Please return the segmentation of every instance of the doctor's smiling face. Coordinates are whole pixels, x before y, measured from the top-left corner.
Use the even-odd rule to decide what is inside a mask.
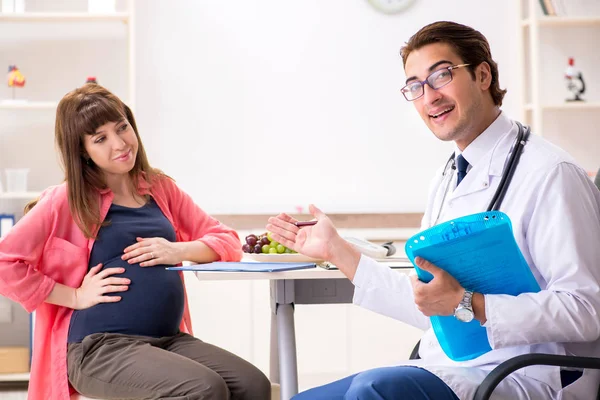
[[[416,33],[401,50],[406,78],[406,86],[401,90],[407,100],[411,101],[430,130],[440,139],[446,141],[455,141],[459,148],[464,149],[496,119],[500,112],[500,107],[506,90],[500,90],[497,64],[492,58],[487,39],[479,32],[470,27],[452,22],[440,21],[426,26]]]
[[[483,63],[474,68],[475,79],[470,72],[471,65],[467,65],[456,55],[451,46],[445,43],[433,43],[411,52],[406,61],[405,70],[407,78],[406,84],[409,88],[420,81],[429,81],[422,88],[422,96],[412,101],[419,114],[431,131],[440,139],[446,141],[453,140],[463,149],[492,122],[484,123],[490,109],[496,108],[488,91],[490,85],[491,77],[488,63]],[[430,84],[438,88],[433,90]]]

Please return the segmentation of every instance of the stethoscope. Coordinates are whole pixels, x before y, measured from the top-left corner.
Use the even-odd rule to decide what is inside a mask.
[[[524,126],[517,121],[518,130],[518,134],[511,154],[498,187],[488,206],[486,211],[497,211],[499,209],[518,163],[524,147],[530,135],[530,127]],[[452,179],[453,174],[448,173],[450,169],[455,170],[455,153],[452,153],[447,162],[442,173],[442,180],[446,179],[446,183],[443,197],[439,207],[437,215],[434,221],[430,226],[436,225],[441,214]]]

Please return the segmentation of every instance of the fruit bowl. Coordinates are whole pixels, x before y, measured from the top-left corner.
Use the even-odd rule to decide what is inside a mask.
[[[270,232],[266,232],[258,235],[252,234],[246,236],[244,244],[242,248],[244,253],[244,259],[260,262],[307,262],[320,263],[325,260],[319,260],[296,252],[275,241],[271,236]]]

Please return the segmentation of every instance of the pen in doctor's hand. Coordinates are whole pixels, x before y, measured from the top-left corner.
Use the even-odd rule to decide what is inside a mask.
[[[300,227],[309,226],[315,225],[318,221],[316,220],[312,220],[314,221],[299,221],[295,223],[296,226],[300,228]]]

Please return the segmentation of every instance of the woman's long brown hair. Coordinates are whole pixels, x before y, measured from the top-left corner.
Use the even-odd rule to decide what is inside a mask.
[[[94,164],[86,153],[83,143],[85,136],[94,134],[97,128],[109,122],[117,122],[125,118],[133,128],[139,143],[135,164],[129,173],[134,190],[137,190],[140,180],[144,180],[151,184],[157,176],[164,174],[150,166],[131,109],[116,96],[100,85],[91,83],[85,85],[66,94],[58,104],[55,129],[55,141],[60,154],[65,174],[65,180],[67,184],[69,207],[74,220],[87,238],[94,237],[98,229],[102,224],[99,200],[99,190],[107,188],[102,171]],[[36,202],[32,202],[26,206],[25,211],[29,211]]]

